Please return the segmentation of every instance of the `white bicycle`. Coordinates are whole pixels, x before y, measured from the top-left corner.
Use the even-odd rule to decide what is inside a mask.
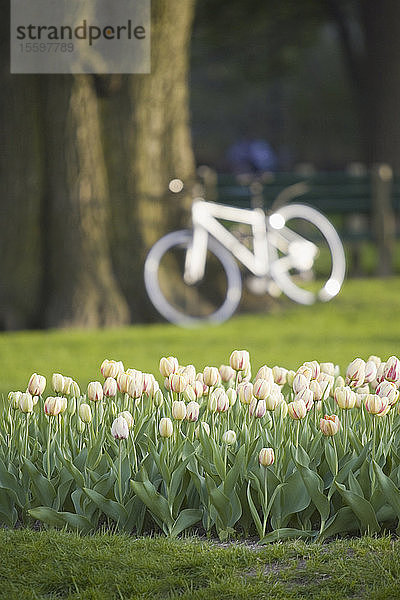
[[[206,201],[202,198],[196,198],[192,205],[192,230],[182,230],[169,233],[155,243],[145,260],[144,279],[148,296],[159,313],[170,322],[183,326],[193,326],[206,322],[222,322],[231,317],[237,308],[242,295],[242,277],[237,260],[254,276],[250,280],[250,291],[275,295],[282,292],[294,301],[303,304],[312,304],[317,300],[328,301],[340,292],[345,275],[345,257],[343,247],[336,230],[326,217],[310,206],[299,204],[287,204],[268,214],[259,208],[251,209],[237,208]]]

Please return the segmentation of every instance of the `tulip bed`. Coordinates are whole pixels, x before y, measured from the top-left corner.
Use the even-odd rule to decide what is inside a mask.
[[[155,376],[130,369],[115,361],[105,360],[101,366],[102,381],[91,382],[83,395],[73,380],[56,373],[52,379],[53,395],[45,394],[46,379],[35,374],[30,378],[26,392],[10,392],[0,416],[0,522],[9,527],[37,523],[89,532],[103,525],[134,534],[160,530],[172,538],[193,528],[224,539],[237,535],[256,535],[261,543],[288,538],[323,540],[334,535],[361,532],[376,533],[398,526],[400,515],[400,418],[397,408],[400,380],[400,361],[394,356],[383,362],[376,356],[352,361],[342,379],[333,363],[305,362],[294,371],[264,365],[253,376],[247,351],[233,351],[229,365],[206,367],[198,374],[193,366],[180,366],[176,357],[165,357],[160,360],[161,390]]]

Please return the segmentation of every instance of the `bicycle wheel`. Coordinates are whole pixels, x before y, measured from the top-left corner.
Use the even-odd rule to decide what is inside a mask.
[[[240,301],[242,288],[240,271],[237,264],[229,252],[213,238],[209,237],[205,273],[201,281],[194,284],[187,284],[183,278],[186,253],[192,239],[192,232],[188,230],[182,230],[168,234],[156,242],[150,251],[145,261],[144,274],[145,285],[149,297],[155,307],[161,315],[169,321],[182,326],[194,326],[206,322],[221,322],[229,318],[235,311]]]
[[[285,294],[296,302],[303,304],[312,304],[317,300],[328,301],[340,291],[345,275],[345,255],[341,241],[335,229],[328,219],[312,207],[299,204],[289,204],[284,206],[267,218],[268,230],[270,242],[271,275]]]

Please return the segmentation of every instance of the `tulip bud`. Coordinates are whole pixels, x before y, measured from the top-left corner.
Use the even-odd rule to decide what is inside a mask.
[[[183,398],[185,401],[186,402],[191,402],[196,401],[196,395],[192,385],[188,385],[184,392],[183,393]]]
[[[267,380],[263,379],[257,379],[254,384],[253,387],[253,393],[255,397],[259,400],[265,400],[267,397],[271,392],[271,385]]]
[[[274,454],[274,450],[271,448],[262,448],[259,453],[259,464],[264,467],[271,466],[274,462],[275,457]]]
[[[160,408],[162,405],[164,401],[164,397],[162,392],[159,388],[155,393],[153,401],[156,408]]]
[[[152,398],[157,388],[158,387],[155,387],[157,383],[154,376],[152,374],[148,373],[143,373],[142,389],[142,393],[146,394],[147,396]]]
[[[375,363],[377,368],[378,368],[381,363],[382,362],[380,357],[374,355],[370,355],[372,356],[369,356],[368,361],[369,362],[371,361]]]
[[[311,380],[316,379],[320,373],[321,369],[320,368],[320,364],[315,360],[311,361],[304,362],[304,366],[309,367],[311,370]]]
[[[67,409],[68,405],[68,401],[67,398],[63,397],[59,397],[59,399],[61,407],[59,414],[60,414],[64,413]]]
[[[360,358],[356,358],[349,364],[346,373],[346,384],[353,388],[359,387],[363,384],[365,377],[365,362]]]
[[[381,397],[387,397],[390,405],[394,405],[398,401],[399,397],[399,392],[396,386],[393,382],[383,380],[378,386],[375,391],[376,394]]]
[[[288,413],[288,404],[283,399],[276,407],[274,411],[275,415],[279,418],[281,419],[285,419]]]
[[[250,368],[250,360],[248,351],[244,350],[234,350],[230,356],[230,367],[235,371],[242,371],[246,370]]]
[[[118,414],[118,417],[123,417],[126,421],[128,425],[128,429],[131,430],[134,424],[134,419],[132,415],[129,411],[123,411]]]
[[[164,378],[168,377],[173,373],[177,371],[179,366],[178,359],[174,357],[170,356],[171,357],[162,357],[160,360],[159,369],[161,374]]]
[[[194,422],[198,421],[200,405],[195,401],[190,401],[192,402],[189,402],[186,408],[186,420],[190,422]]]
[[[304,418],[306,416],[307,412],[307,408],[305,402],[302,400],[298,400],[296,401],[290,402],[288,405],[288,413],[291,418],[295,420],[300,420]]]
[[[90,382],[88,385],[87,393],[88,399],[94,402],[102,401],[103,397],[103,389],[100,383],[101,382],[93,381],[95,382]]]
[[[345,381],[343,377],[339,375],[340,376],[337,376],[334,382],[334,388],[341,387],[339,388],[345,387]]]
[[[200,429],[201,430],[207,434],[209,437],[210,433],[210,428],[208,423],[203,421],[197,426],[197,427],[195,431],[196,438],[199,438]]]
[[[64,377],[60,374],[55,372],[52,376],[52,387],[55,393],[63,393],[64,383]]]
[[[235,377],[235,371],[230,366],[226,365],[221,365],[219,368],[219,372],[222,382],[227,383],[231,382]]]
[[[131,380],[131,376],[124,372],[120,372],[117,376],[117,380],[116,378],[118,390],[123,394],[129,393],[128,392],[128,390],[129,384]]]
[[[46,379],[44,376],[38,375],[35,372],[30,378],[28,385],[27,391],[33,396],[41,396],[43,393],[46,386]]]
[[[79,398],[81,394],[79,386],[77,382],[73,380],[71,384],[71,387],[70,391],[71,395],[75,398]]]
[[[109,398],[114,397],[116,396],[117,392],[117,383],[115,379],[110,377],[107,377],[103,385],[103,392],[104,396]]]
[[[172,414],[173,418],[179,421],[181,421],[185,419],[186,415],[186,406],[184,402],[182,401],[174,401],[172,404]]]
[[[229,408],[230,405],[228,396],[223,388],[217,388],[213,391],[212,395],[214,395],[217,399],[217,412],[221,413],[222,412],[226,412]]]
[[[180,393],[184,392],[188,385],[188,382],[185,376],[181,374],[177,373],[174,373],[169,376],[169,380],[171,389],[171,391],[176,393]]]
[[[196,381],[199,383],[194,385],[202,384],[201,385],[203,390],[202,394],[208,394],[209,390],[208,386],[204,383],[203,373],[201,372],[202,373],[197,373],[196,377]]]
[[[368,413],[375,415],[380,415],[382,416],[387,413],[390,408],[389,400],[385,397],[381,397],[376,394],[368,394],[365,399],[365,406]]]
[[[118,416],[113,422],[111,428],[111,433],[114,438],[118,440],[127,439],[129,435],[129,429],[128,424],[126,420],[123,416]]]
[[[226,390],[226,394],[227,396],[229,401],[229,405],[232,407],[236,402],[237,397],[237,393],[235,389],[233,388],[228,388],[227,392]]]
[[[216,395],[213,393],[212,392],[209,396],[207,406],[207,408],[210,413],[214,413],[217,412],[218,403],[218,399]]]
[[[310,385],[309,383],[309,388],[313,394],[313,398],[315,402],[317,402],[321,400],[323,395],[323,392],[319,383],[317,380],[311,380]]]
[[[288,370],[286,376],[286,383],[291,387],[292,387],[294,378],[296,376],[296,372],[292,370]]]
[[[244,382],[240,384],[239,384],[237,389],[238,397],[240,402],[245,405],[249,405],[251,403],[253,396],[253,386],[254,385],[249,382]]]
[[[287,369],[278,366],[274,366],[272,369],[273,379],[274,377],[274,382],[278,384],[279,385],[284,385],[286,382],[287,373]]]
[[[339,419],[337,415],[325,415],[325,417],[320,419],[320,429],[322,433],[326,436],[333,436],[338,432],[340,427],[340,423]]]
[[[92,415],[91,408],[88,403],[81,403],[79,407],[79,416],[83,423],[90,423],[92,419]]]
[[[334,398],[338,406],[342,409],[351,409],[355,407],[356,401],[356,397],[354,392],[351,388],[347,386],[347,387],[336,388],[334,394]]]
[[[307,411],[311,410],[313,406],[314,400],[313,392],[308,388],[306,388],[302,390],[295,396],[294,401],[298,401],[301,400],[305,403]]]
[[[331,376],[332,378],[335,374],[335,365],[331,362],[324,362],[320,363],[320,369],[321,373],[324,373]]]
[[[81,419],[78,415],[78,417],[76,421],[76,428],[79,434],[81,434],[84,432],[85,428],[85,424]]]
[[[129,396],[133,399],[137,399],[141,397],[143,392],[143,373],[135,369],[128,369],[126,373],[129,377],[127,384],[127,392]]]
[[[301,373],[297,373],[294,377],[292,386],[295,393],[296,394],[302,390],[308,388],[309,384],[309,381],[306,376]]]
[[[19,401],[21,397],[22,393],[23,392],[17,391],[15,392],[10,392],[8,395],[8,399],[13,409],[18,409],[19,407]]]
[[[46,415],[51,416],[56,416],[62,412],[63,406],[63,402],[62,402],[60,397],[48,397],[45,402],[44,405],[44,411]]]
[[[193,391],[194,389],[195,396],[197,400],[201,398],[203,396],[204,390],[204,386],[202,382],[198,380],[195,380],[192,385]]]
[[[120,372],[123,372],[123,364],[114,360],[109,360],[105,359],[100,368],[102,374],[104,378],[116,378]]]
[[[325,400],[330,396],[333,391],[334,381],[334,376],[328,374],[324,372],[321,372],[316,381],[318,382],[322,393],[321,399]],[[344,379],[343,381],[343,387],[344,385]],[[311,390],[311,385],[310,388]]]
[[[266,365],[264,365],[259,369],[255,378],[255,382],[259,379],[263,379],[267,380],[270,384],[274,383],[274,377],[273,379],[272,369]]]
[[[183,368],[182,373],[186,378],[186,381],[187,379],[189,385],[193,385],[194,382],[196,378],[196,371],[194,365],[188,365]]]
[[[365,365],[365,377],[364,381],[365,383],[369,383],[373,382],[376,378],[377,372],[377,367],[374,361],[367,361]]]
[[[231,445],[235,444],[236,440],[236,435],[235,431],[231,430],[227,430],[223,435],[222,438],[222,442],[227,445]]]
[[[32,396],[29,392],[25,392],[27,393],[22,393],[19,399],[19,408],[21,412],[27,414],[27,413],[31,413],[33,410],[33,405],[34,407]]]
[[[63,387],[61,393],[65,395],[69,395],[73,381],[71,377],[64,376],[63,381]]]
[[[220,377],[218,369],[216,367],[212,367],[206,366],[203,371],[203,383],[209,387],[212,387],[216,385],[220,382]]]
[[[159,432],[162,438],[168,438],[172,436],[173,432],[173,425],[171,419],[167,417],[165,417],[160,420],[159,427]]]
[[[391,382],[398,383],[400,379],[400,362],[398,358],[392,355],[387,361],[384,368],[384,375],[385,379]]]
[[[255,418],[261,418],[265,416],[266,412],[266,401],[264,400],[259,400],[256,407],[254,414]]]
[[[300,374],[307,378],[308,383],[311,380],[313,372],[313,368],[306,364],[302,364],[297,370],[296,374]]]
[[[265,400],[266,410],[273,412],[281,402],[282,401],[282,397],[281,393],[274,390],[271,393]]]

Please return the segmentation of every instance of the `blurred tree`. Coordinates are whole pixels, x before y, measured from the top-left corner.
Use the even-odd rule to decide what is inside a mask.
[[[190,34],[195,0],[152,1],[152,72],[148,75],[97,77],[89,75],[9,75],[9,4],[4,2],[0,10],[2,28],[1,81],[3,90],[0,106],[0,118],[4,126],[0,160],[3,196],[0,226],[0,328],[39,326],[111,326],[144,319],[149,312],[143,286],[143,259],[148,248],[181,212],[188,194],[182,194],[174,206],[166,200],[169,179],[179,175],[189,183],[193,178],[194,164],[189,131],[187,76]]]

